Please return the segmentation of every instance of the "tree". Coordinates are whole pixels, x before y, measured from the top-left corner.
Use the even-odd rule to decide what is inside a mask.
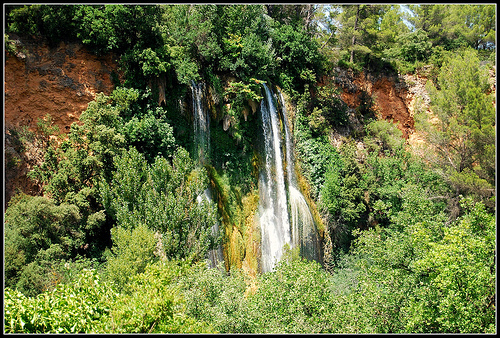
[[[399,35],[396,39],[394,47],[384,52],[387,55],[401,61],[413,63],[417,61],[426,61],[429,56],[430,56],[432,44],[428,39],[426,32],[420,29],[414,31]]]
[[[250,333],[254,331],[253,323],[251,323],[247,314],[248,305],[246,299],[247,283],[248,279],[244,274],[242,270],[232,269],[229,275],[224,269],[214,268],[208,268],[205,262],[199,262],[190,268],[185,275],[180,278],[179,283],[182,287],[182,294],[186,302],[186,314],[200,321],[208,322],[214,329],[221,333]]]
[[[329,5],[323,5],[319,4],[317,8],[314,19],[315,24],[314,37],[318,41],[320,45],[319,50],[325,56],[327,60],[333,60],[335,53],[335,47],[337,42],[337,38],[335,35],[337,31],[337,28],[335,19],[337,15],[338,8],[334,7],[333,8]],[[325,48],[327,46],[330,48]]]
[[[398,37],[409,32],[410,31],[409,27],[404,23],[405,15],[400,5],[392,5],[386,9],[381,19],[380,26],[380,37],[382,49],[387,49],[391,48],[396,41]]]
[[[40,180],[44,185],[44,190],[57,204],[66,203],[78,207],[84,232],[84,240],[89,246],[88,254],[99,256],[104,247],[109,245],[109,229],[112,225],[108,210],[104,210],[99,200],[100,194],[98,184],[99,180],[110,181],[115,170],[115,159],[129,146],[136,146],[148,161],[153,162],[155,157],[159,155],[171,158],[175,147],[172,127],[166,122],[166,113],[162,107],[151,109],[151,96],[134,89],[116,88],[110,96],[98,94],[95,100],[91,102],[79,118],[84,124],[73,123],[67,139],[59,145],[52,144],[47,148],[43,163],[33,169],[29,174],[33,178]]]
[[[443,21],[448,13],[449,5],[411,5],[409,6],[415,15],[411,16],[409,19],[416,29],[421,29],[426,32],[430,40],[434,46],[439,45],[444,45],[447,38],[447,33],[443,26]]]
[[[159,260],[154,254],[159,238],[155,238],[155,233],[144,224],[138,224],[135,228],[129,229],[123,227],[119,225],[111,229],[111,240],[114,242],[112,248],[103,255],[106,257],[106,275],[107,279],[113,282],[120,290],[124,290],[127,284],[133,276],[144,272],[147,264]]]
[[[356,13],[354,21],[352,38],[351,43],[351,47],[350,62],[353,63],[354,61],[354,47],[356,43],[356,35],[358,28],[358,21],[359,21],[361,5],[357,5],[356,9]]]
[[[173,260],[171,261],[160,261],[153,264],[148,264],[142,273],[132,276],[127,286],[127,290],[114,299],[112,308],[109,312],[109,316],[101,321],[98,332],[113,333],[214,333],[213,328],[205,322],[194,319],[186,313],[186,302],[174,282],[189,269],[189,262]]]
[[[218,26],[226,26],[224,30],[220,31],[220,37],[223,42],[223,53],[221,57],[221,63],[222,69],[226,69],[238,77],[246,81],[253,77],[262,79],[273,73],[277,65],[275,52],[270,35],[270,28],[264,17],[264,7],[261,5],[232,5],[230,6],[223,6],[223,16],[219,21]]]
[[[10,203],[5,215],[5,267],[6,285],[10,287],[16,287],[28,295],[35,295],[49,288],[57,277],[56,273],[58,262],[73,257],[84,244],[84,229],[80,220],[81,216],[76,205],[64,203],[57,205],[54,200],[39,196],[17,195]]]
[[[108,52],[116,52],[120,54],[139,45],[141,46],[156,47],[161,42],[159,33],[155,28],[160,16],[159,5],[77,5],[74,20],[80,24],[77,30],[77,35],[83,43],[90,46],[96,53],[100,54]]]
[[[95,333],[100,331],[108,319],[111,308],[113,307],[118,296],[110,284],[100,281],[97,272],[91,269],[83,269],[71,283],[57,285],[55,289],[42,293],[35,297],[27,297],[19,291],[7,287],[4,292],[5,300],[5,332],[12,333]]]
[[[60,284],[53,290],[40,294],[35,297],[27,297],[20,292],[7,287],[4,291],[5,329],[7,333],[134,333],[214,333],[213,329],[204,322],[196,320],[186,314],[186,304],[175,284],[175,280],[184,274],[189,267],[185,261],[170,261],[149,264],[142,273],[130,277],[130,281],[127,285],[127,292],[119,292],[114,284],[102,281],[98,272],[94,269],[82,269],[72,283]]]
[[[488,5],[472,4],[470,5],[450,6],[450,15],[446,16],[444,22],[447,28],[453,36],[455,38],[461,38],[465,40],[469,46],[477,50],[482,49],[495,49],[496,45],[495,38],[495,9],[494,5]]]
[[[279,81],[284,89],[294,98],[297,93],[301,93],[305,91],[306,86],[315,83],[317,77],[322,70],[322,56],[318,51],[319,46],[316,40],[311,39],[303,27],[284,24],[279,25],[275,22],[271,35],[276,56],[281,60],[277,68],[281,70],[276,75],[281,78]]]
[[[142,225],[146,226],[152,231],[161,233],[161,242],[167,258],[189,258],[197,260],[204,258],[207,251],[217,245],[211,233],[211,227],[216,223],[216,215],[215,206],[207,201],[198,204],[197,197],[202,194],[208,183],[206,173],[201,169],[195,169],[193,161],[185,149],[179,148],[175,153],[170,164],[164,157],[157,157],[151,165],[146,163],[143,155],[132,147],[116,160],[116,169],[110,181],[101,180],[99,185],[102,204],[110,216],[118,226],[127,229],[134,229]]]
[[[44,190],[59,203],[64,202],[74,203],[82,207],[95,207],[95,199],[96,195],[94,179],[102,175],[109,176],[113,169],[113,157],[123,149],[125,139],[118,131],[121,121],[120,113],[121,105],[111,105],[109,97],[101,93],[97,95],[96,99],[90,103],[86,111],[80,116],[83,126],[73,122],[68,138],[58,146],[50,146],[45,155],[45,161],[31,172],[30,176],[39,180],[45,184]]]
[[[340,156],[336,157],[332,157],[330,162],[324,175],[324,183],[321,188],[320,193],[320,206],[329,219],[329,223],[331,228],[330,233],[332,237],[332,241],[336,249],[347,251],[353,238],[352,231],[359,227],[367,227],[368,204],[364,196],[364,190],[365,186],[362,175],[365,169],[363,164],[358,163],[356,153],[357,149],[355,143],[351,142],[342,144],[340,150]]]
[[[443,170],[443,175],[456,187],[457,193],[466,191],[473,192],[487,199],[490,195],[495,183],[495,156],[494,152],[495,128],[495,108],[493,104],[486,69],[480,67],[477,52],[470,50],[465,50],[449,58],[440,70],[437,83],[434,87],[430,82],[426,85],[431,97],[431,108],[438,120],[434,123],[429,122],[429,117],[424,114],[420,114],[420,128],[427,131],[426,140],[433,147],[434,151],[427,154],[436,156],[431,160]]]
[[[77,6],[71,5],[62,5],[50,6],[37,4],[37,5],[12,6],[6,15],[7,23],[6,31],[20,34],[36,36],[42,35],[48,42],[52,46],[56,46],[62,41],[68,41],[77,40],[78,22],[73,19],[76,12]]]
[[[282,24],[289,25],[297,26],[301,26],[307,30],[305,31],[311,31],[313,27],[313,19],[318,7],[318,5],[308,4],[306,5],[266,5],[267,13],[268,15]]]
[[[416,29],[421,29],[427,33],[433,46],[442,46],[449,50],[453,50],[459,47],[468,46],[477,50],[494,50],[496,46],[494,35],[495,35],[495,16],[494,5],[477,4],[467,5],[441,5],[412,5],[411,8],[416,15],[408,19],[414,24]]]
[[[434,332],[486,333],[494,331],[495,267],[495,246],[494,241],[495,225],[494,216],[486,211],[482,203],[474,203],[471,198],[462,199],[463,216],[449,224],[442,208],[436,209],[434,200],[421,187],[415,185],[404,188],[402,209],[391,217],[391,223],[387,228],[376,227],[369,230],[356,232],[358,237],[353,244],[350,258],[344,268],[356,271],[356,279],[358,287],[351,295],[351,301],[361,305],[361,310],[368,316],[369,326],[376,332]]]
[[[487,213],[482,203],[474,203],[471,198],[465,198],[460,201],[466,213],[450,226],[441,228],[441,235],[433,241],[429,241],[428,230],[423,228],[423,224],[417,224],[413,234],[415,247],[420,250],[418,257],[411,265],[412,270],[419,276],[419,286],[411,299],[408,308],[409,319],[406,325],[407,330],[413,332],[495,332],[495,308],[495,246],[494,242],[495,232],[495,217],[491,214]]]
[[[163,42],[171,58],[179,83],[188,84],[191,80],[198,81],[201,77],[204,68],[212,67],[215,71],[219,71],[222,54],[222,37],[220,33],[224,26],[218,21],[223,15],[223,6],[211,5],[161,5],[162,11],[162,16],[159,24]]]
[[[330,293],[327,273],[323,270],[317,262],[309,261],[298,257],[288,248],[275,270],[260,276],[257,291],[248,297],[248,321],[253,324],[252,331],[263,333],[318,333],[329,332],[332,322],[327,318],[330,311]]]
[[[341,5],[342,10],[339,14],[338,19],[341,25],[339,39],[340,47],[350,51],[350,63],[357,62],[363,55],[380,52],[375,48],[380,32],[379,28],[381,18],[385,10],[384,5],[369,5],[362,4],[358,5]],[[354,58],[357,55],[358,60]]]

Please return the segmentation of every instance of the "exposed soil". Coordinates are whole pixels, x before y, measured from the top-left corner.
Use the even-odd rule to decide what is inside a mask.
[[[86,109],[89,102],[95,98],[96,93],[102,92],[109,95],[114,88],[111,77],[112,72],[117,73],[118,65],[111,54],[102,57],[98,57],[88,52],[82,45],[74,43],[62,43],[56,48],[50,48],[46,45],[35,42],[17,40],[18,52],[15,56],[6,52],[4,88],[5,92],[5,119],[6,129],[26,125],[35,130],[38,119],[50,113],[55,124],[59,126],[61,132],[68,131],[71,124],[77,120],[82,112]]]
[[[409,104],[412,98],[406,82],[403,78],[399,78],[388,76],[381,76],[375,77],[370,74],[363,73],[355,74],[350,71],[337,68],[337,75],[333,80],[341,90],[340,97],[347,105],[349,108],[354,109],[361,105],[367,96],[371,98],[373,103],[372,108],[379,119],[390,120],[397,124],[398,128],[403,132],[403,137],[408,138],[414,131],[414,122],[412,113],[409,109]]]
[[[32,195],[40,193],[40,188],[26,176],[27,172],[42,159],[35,144],[31,145],[31,149],[23,149],[15,138],[15,133],[12,129],[16,130],[25,125],[32,131],[37,131],[37,121],[50,113],[54,125],[58,126],[60,132],[67,133],[72,123],[77,122],[82,112],[86,110],[88,103],[94,99],[97,93],[102,92],[109,95],[114,88],[112,77],[113,72],[121,79],[114,55],[110,54],[100,57],[93,55],[80,44],[72,43],[61,43],[57,48],[51,48],[39,41],[10,36],[10,40],[16,45],[17,53],[5,53],[4,104],[5,194],[5,207],[15,191],[19,190]]]
[[[430,97],[425,87],[429,80],[426,75],[429,70],[425,67],[415,74],[409,74],[397,77],[389,76],[381,76],[375,77],[370,74],[360,73],[355,75],[353,71],[337,68],[335,78],[321,80],[323,85],[328,81],[333,81],[340,90],[340,97],[351,110],[349,117],[352,126],[363,128],[352,112],[365,100],[367,94],[372,100],[374,109],[379,119],[392,120],[402,132],[413,152],[419,154],[428,150],[426,145],[421,131],[415,129],[414,116],[418,110],[431,112],[430,103]],[[489,72],[489,80],[493,97],[493,105],[496,105],[496,68],[494,65]],[[340,136],[350,131],[340,128],[332,138],[332,144],[340,145]]]

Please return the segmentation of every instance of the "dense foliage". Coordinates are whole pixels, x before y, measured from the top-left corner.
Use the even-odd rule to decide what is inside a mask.
[[[36,147],[44,159],[30,171],[29,177],[42,188],[41,196],[15,195],[4,214],[5,332],[30,333],[492,333],[496,332],[496,225],[495,104],[487,74],[496,56],[495,6],[491,5],[136,5],[6,5],[6,54],[16,52],[8,37],[15,34],[27,38],[39,36],[54,47],[62,40],[78,41],[97,54],[115,53],[124,76],[109,96],[99,93],[66,134],[59,134],[48,114],[36,131],[11,131],[23,148]],[[289,103],[300,183],[320,213],[323,258],[320,263],[303,259],[295,249],[287,249],[274,271],[258,274],[255,244],[261,239],[252,226],[258,202],[259,145],[261,132],[257,111],[262,97],[261,82],[281,88]],[[409,150],[402,133],[392,121],[376,120],[369,96],[353,111],[341,100],[338,88],[323,78],[337,76],[339,69],[383,75],[418,72],[426,68],[431,110],[416,102],[416,129],[426,137],[422,157]],[[200,163],[193,128],[191,85],[203,82],[211,145]],[[214,269],[206,260],[209,252],[222,245],[225,262]],[[362,129],[354,126],[353,118],[362,124]],[[209,189],[213,198],[202,198]]]
[[[436,149],[435,154],[430,160],[436,163],[445,176],[460,193],[470,193],[486,201],[491,195],[495,182],[495,110],[488,80],[487,69],[480,67],[477,53],[468,50],[447,58],[444,62],[438,77],[436,87],[428,84],[431,100],[432,111],[439,119],[441,123],[435,124],[429,123],[426,114],[422,114],[422,128],[427,130],[426,140]],[[487,204],[493,206],[492,200]]]

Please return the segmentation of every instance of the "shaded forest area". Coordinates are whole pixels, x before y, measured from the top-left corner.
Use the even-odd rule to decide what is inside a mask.
[[[16,40],[34,41],[56,47],[63,41],[80,43],[96,55],[116,55],[121,75],[112,77],[115,88],[108,96],[100,92],[65,133],[54,126],[50,110],[35,130],[19,126],[8,131],[19,153],[35,147],[41,158],[27,174],[40,193],[13,195],[4,213],[4,332],[43,333],[428,333],[495,333],[496,329],[496,88],[490,84],[490,72],[496,69],[496,5],[305,5],[5,5],[5,58],[14,58],[25,52]],[[274,271],[259,273],[258,252],[251,244],[260,236],[251,225],[258,203],[258,171],[263,162],[257,151],[259,127],[255,111],[263,97],[261,83],[271,84],[285,95],[291,118],[299,182],[313,210],[322,248],[322,262],[305,260],[296,248],[288,248]],[[405,74],[426,73],[429,105],[418,99],[414,113],[415,129],[423,138],[424,152],[415,152],[393,121],[379,119],[369,96],[353,110],[346,105],[335,82],[343,71],[399,78]],[[210,150],[200,161],[194,139],[191,86],[204,82],[210,118]],[[210,268],[206,255],[220,245],[224,250],[224,264]],[[215,192],[213,200],[198,199],[208,187]],[[17,167],[16,159],[5,157],[5,166]],[[211,231],[216,223],[221,225],[219,234]],[[318,85],[325,78],[333,79],[326,85]]]

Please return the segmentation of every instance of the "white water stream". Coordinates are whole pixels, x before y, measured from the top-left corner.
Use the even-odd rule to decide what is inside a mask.
[[[312,214],[306,200],[298,187],[293,155],[293,140],[284,100],[280,91],[277,98],[264,83],[265,96],[260,105],[263,133],[263,151],[264,165],[259,174],[259,207],[257,215],[259,221],[261,233],[261,272],[272,271],[276,264],[282,257],[284,245],[288,245],[292,248],[300,248],[300,255],[309,259],[319,260],[319,247],[316,228]],[[198,163],[203,164],[209,155],[210,146],[209,121],[207,110],[203,105],[203,84],[196,85],[193,81],[191,87],[193,102],[194,138]],[[221,246],[208,252],[208,258],[212,267],[216,266],[224,260]],[[201,195],[197,197],[200,204],[204,200],[212,201],[209,188]],[[277,106],[277,102],[281,103],[283,116],[281,120]],[[212,229],[213,234],[217,234],[219,230],[219,224],[215,224]],[[284,130],[284,140],[282,134]]]
[[[280,118],[274,95],[264,83],[265,97],[261,103],[261,115],[263,126],[265,165],[259,176],[259,192],[260,196],[259,213],[259,220],[261,231],[261,272],[271,271],[282,256],[284,244],[288,244],[292,248],[299,247],[301,256],[318,260],[319,252],[316,228],[312,214],[304,196],[299,190],[294,166],[293,151],[293,144],[283,97],[279,92],[279,97],[283,111],[283,127],[281,128]],[[281,129],[285,131],[285,144],[283,149]],[[285,162],[287,182],[285,180],[283,161]]]
[[[282,108],[286,143],[286,165],[288,184],[289,199],[291,215],[292,243],[292,247],[300,247],[300,255],[311,260],[319,260],[319,245],[316,228],[313,216],[305,198],[299,189],[298,183],[295,171],[293,153],[293,143],[291,135],[291,126],[288,120],[288,115],[286,109],[285,101],[280,91],[279,96]]]
[[[193,109],[194,139],[194,143],[197,148],[196,155],[199,163],[203,163],[209,155],[210,145],[210,123],[208,111],[203,104],[203,83],[196,84],[194,81],[191,81],[192,103]]]
[[[259,220],[261,231],[261,268],[262,272],[271,271],[277,262],[281,257],[284,244],[291,245],[291,236],[283,167],[283,161],[281,149],[281,140],[280,123],[274,98],[271,92],[267,86],[263,84],[265,91],[265,98],[262,100],[260,109],[262,121],[264,141],[265,165],[259,176],[259,193],[260,197],[259,210]]]

